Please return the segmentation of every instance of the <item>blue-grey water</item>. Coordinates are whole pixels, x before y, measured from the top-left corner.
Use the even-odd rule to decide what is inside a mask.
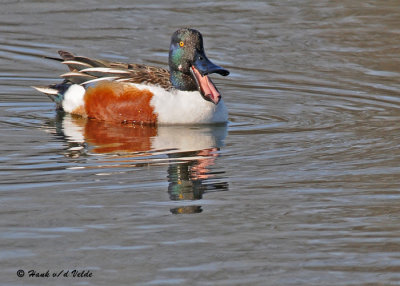
[[[72,1],[4,0],[0,5],[0,285],[17,285],[400,285],[400,7],[398,1],[158,1]],[[228,127],[197,126],[171,127],[115,126],[100,122],[89,122],[56,112],[53,103],[29,86],[55,83],[66,67],[41,57],[55,56],[60,49],[95,58],[166,66],[171,33],[184,25],[202,31],[208,58],[231,71],[229,78],[213,77],[229,109]],[[51,275],[60,277],[29,277],[29,270]],[[72,277],[73,270],[83,271],[92,277]]]

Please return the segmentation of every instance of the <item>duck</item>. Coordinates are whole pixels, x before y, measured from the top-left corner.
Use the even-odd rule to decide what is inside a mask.
[[[209,124],[228,123],[228,112],[220,93],[209,75],[214,73],[224,76],[229,75],[229,71],[211,62],[205,54],[202,34],[197,30],[190,28],[181,28],[174,32],[171,38],[168,63],[170,69],[150,65],[115,62],[93,59],[86,57],[78,56],[66,51],[58,51],[60,57],[44,57],[65,64],[69,68],[69,72],[62,74],[63,82],[46,86],[32,86],[38,91],[48,96],[56,105],[56,109],[85,118],[117,123],[125,123],[159,125],[194,124]]]

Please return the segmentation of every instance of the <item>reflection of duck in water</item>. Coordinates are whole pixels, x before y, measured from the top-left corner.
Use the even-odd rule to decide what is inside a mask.
[[[228,184],[225,182],[218,182],[208,183],[206,182],[216,176],[212,174],[208,168],[214,164],[218,154],[219,148],[215,147],[192,152],[180,153],[180,156],[198,158],[197,160],[190,160],[183,162],[171,162],[168,168],[168,182],[169,180],[168,192],[171,200],[198,200],[202,199],[204,193],[208,191],[221,191],[228,190]],[[202,210],[200,206],[185,206],[171,209],[171,212],[176,213],[188,213],[201,212]],[[176,154],[171,154],[169,158],[175,158]]]
[[[168,190],[171,200],[175,201],[182,200],[200,200],[205,192],[228,190],[227,182],[221,182],[218,175],[210,170],[215,163],[227,132],[226,126],[145,126],[125,124],[113,124],[102,121],[81,118],[59,113],[56,121],[57,133],[64,135],[69,144],[68,156],[76,157],[85,153],[110,154],[125,156],[124,162],[131,161],[136,167],[144,164],[141,158],[145,156],[145,165],[160,165],[160,155],[167,156],[168,168],[168,179],[169,183]],[[188,205],[171,209],[171,213],[194,213],[201,212],[201,206]],[[152,155],[156,156],[152,162]]]

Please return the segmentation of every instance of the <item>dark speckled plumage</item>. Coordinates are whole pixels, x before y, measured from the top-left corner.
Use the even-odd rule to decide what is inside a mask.
[[[97,78],[102,78],[115,77],[114,80],[128,82],[150,84],[158,85],[166,89],[173,88],[170,79],[170,72],[164,68],[140,64],[132,64],[116,62],[112,62],[104,60],[96,60],[84,57],[74,55],[65,51],[58,51],[63,61],[70,68],[70,73],[62,75],[65,79],[74,83],[81,84]]]

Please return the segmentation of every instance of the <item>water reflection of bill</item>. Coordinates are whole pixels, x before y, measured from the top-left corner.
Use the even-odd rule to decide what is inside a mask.
[[[212,167],[218,158],[220,149],[223,145],[223,141],[227,133],[227,126],[146,126],[127,124],[112,124],[95,120],[86,120],[82,118],[77,118],[69,115],[59,114],[56,120],[56,127],[57,133],[65,137],[69,145],[66,156],[78,157],[84,154],[94,153],[99,154],[113,154],[122,158],[129,157],[135,166],[154,164],[159,165],[163,155],[167,166],[168,191],[171,201],[194,201],[202,199],[204,193],[212,191],[228,191],[228,183],[221,180],[221,175],[225,172],[213,172]],[[191,204],[194,202],[171,209],[171,213],[177,214],[186,213],[198,213],[202,211],[201,206]]]

